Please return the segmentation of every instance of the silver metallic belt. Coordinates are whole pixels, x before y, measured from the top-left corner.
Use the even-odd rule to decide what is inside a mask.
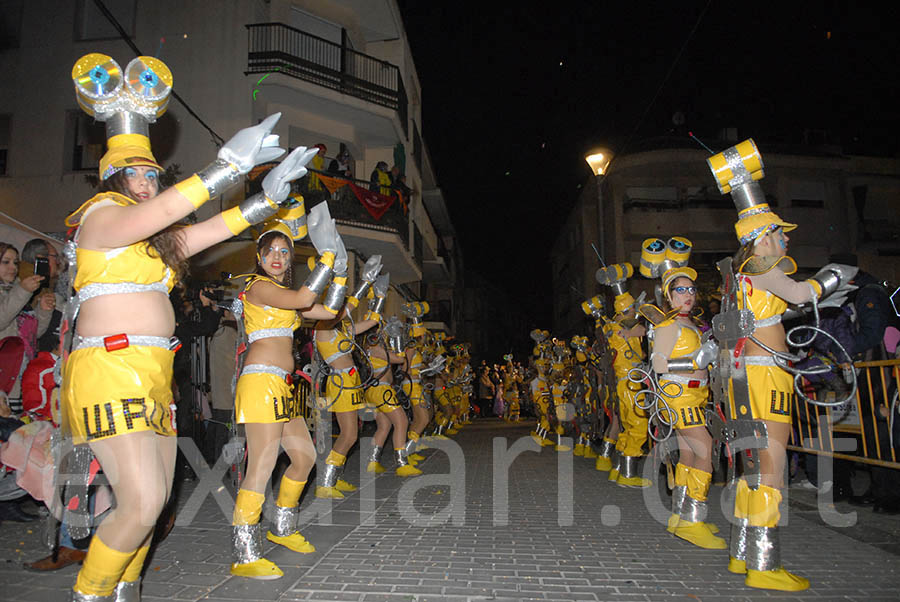
[[[696,386],[701,387],[708,386],[708,378],[698,379],[700,378],[691,378],[686,376],[673,373],[665,373],[659,376],[659,381],[668,381],[678,383],[684,385],[689,385],[691,382],[700,383]]]
[[[174,351],[181,344],[176,337],[162,337],[146,335],[124,335],[124,339],[120,339],[125,345],[116,345],[117,341],[114,339],[123,335],[113,335],[108,337],[96,336],[86,337],[80,336],[76,336],[73,350],[77,350],[83,348],[106,348],[111,351],[117,349],[125,348],[131,346],[156,347]]]
[[[266,338],[283,337],[293,337],[293,329],[289,327],[284,327],[282,328],[272,328],[260,329],[248,334],[248,341],[252,343],[258,340]]]
[[[282,379],[284,379],[288,376],[289,372],[279,367],[263,364],[250,364],[245,366],[244,366],[241,372],[241,376],[248,374],[269,374],[277,376]]]
[[[769,355],[759,356],[745,356],[745,364],[748,365],[764,366],[777,367],[777,364],[775,363],[774,356]]]
[[[165,282],[160,281],[155,283],[143,284],[127,282],[123,283],[92,283],[85,286],[80,289],[77,294],[78,303],[82,303],[87,300],[95,297],[112,294],[140,293],[147,292],[160,292],[166,295],[170,294]]]

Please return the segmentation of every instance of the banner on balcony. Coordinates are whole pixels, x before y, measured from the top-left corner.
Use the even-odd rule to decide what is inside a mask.
[[[349,183],[348,179],[332,177],[320,173],[317,174],[320,181],[331,194],[333,194],[338,190]]]
[[[375,192],[362,188],[351,182],[347,182],[358,199],[375,220],[380,220],[386,211],[391,207],[394,202],[394,198],[385,196]]]

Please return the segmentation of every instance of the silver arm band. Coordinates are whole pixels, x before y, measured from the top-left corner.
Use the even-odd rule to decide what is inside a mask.
[[[307,278],[303,285],[317,295],[321,294],[325,289],[331,279],[333,269],[319,260],[310,274]]]
[[[266,197],[264,193],[260,192],[242,201],[239,206],[242,215],[247,222],[252,225],[260,223],[272,216],[278,211],[278,205]]]
[[[381,314],[385,303],[385,297],[381,296],[376,296],[370,301],[369,306],[370,311],[375,312],[373,313]]]
[[[697,369],[693,358],[687,356],[683,357],[675,358],[670,358],[667,365],[668,372],[692,372]]]
[[[326,294],[323,304],[327,309],[333,313],[337,313],[343,305],[346,297],[347,290],[347,286],[343,284],[338,284],[333,281]]]
[[[836,272],[827,268],[820,271],[811,278],[820,284],[822,292],[818,299],[823,299],[835,291],[839,287],[841,282],[840,275]]]
[[[210,199],[220,195],[226,190],[240,181],[241,175],[239,171],[230,163],[222,159],[216,159],[215,161],[196,173],[207,189]]]
[[[365,280],[361,280],[357,289],[352,295],[352,297],[356,298],[358,301],[363,299],[371,286],[371,282]]]

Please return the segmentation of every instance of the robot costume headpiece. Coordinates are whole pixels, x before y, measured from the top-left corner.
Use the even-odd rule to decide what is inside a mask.
[[[99,166],[99,178],[104,181],[123,168],[131,166],[146,166],[163,171],[151,152],[149,136],[149,125],[166,112],[174,78],[165,63],[153,57],[140,56],[130,61],[124,72],[115,60],[105,54],[91,53],[80,58],[72,68],[72,77],[79,106],[89,115],[105,123],[108,149],[101,159]]]
[[[389,347],[394,353],[400,354],[404,352],[409,342],[406,325],[395,316],[391,316],[384,323],[382,327],[383,336]]]
[[[687,266],[692,249],[692,242],[686,238],[677,236],[670,238],[667,243],[658,238],[648,238],[642,243],[641,264],[640,273],[647,278],[660,278],[661,284],[658,295],[667,295],[669,284],[678,277],[686,277],[696,282],[697,274],[695,270]]]
[[[635,305],[635,301],[633,297],[627,290],[626,285],[628,278],[633,276],[634,270],[632,264],[626,263],[611,265],[597,270],[595,277],[598,283],[610,287],[615,297],[614,302],[614,308],[617,313],[620,313]]]
[[[537,329],[533,329],[529,334],[530,338],[537,344],[544,342],[548,338],[549,334],[548,332]]]
[[[280,209],[276,215],[261,226],[261,232],[257,239],[258,240],[270,232],[277,232],[282,234],[290,240],[292,245],[296,241],[303,239],[308,234],[307,221],[304,199],[301,195],[295,195],[291,206]]]
[[[424,335],[427,331],[423,323],[422,317],[430,311],[430,305],[426,302],[411,302],[403,305],[402,312],[409,320],[409,324],[410,336],[414,338]]]
[[[602,318],[605,310],[605,303],[603,299],[599,294],[581,303],[581,307],[584,313],[589,316],[592,316],[598,319]]]
[[[738,211],[738,220],[734,226],[737,237],[741,245],[758,242],[766,234],[779,227],[786,231],[794,230],[797,225],[786,222],[773,212],[766,202],[765,195],[757,181],[764,177],[763,161],[757,147],[751,138],[707,159],[707,163],[716,179],[721,194],[730,193]]]

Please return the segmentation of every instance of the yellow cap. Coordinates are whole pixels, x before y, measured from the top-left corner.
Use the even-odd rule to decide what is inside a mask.
[[[794,230],[798,225],[786,222],[773,212],[767,204],[760,204],[748,208],[740,212],[738,221],[734,226],[737,237],[742,246],[751,242],[755,243],[766,234],[780,226],[785,231]]]
[[[104,181],[125,167],[134,166],[148,166],[163,171],[155,159],[151,151],[149,138],[140,134],[119,134],[108,139],[108,150],[99,161],[99,174],[101,181]]]
[[[291,243],[292,247],[294,240],[292,236],[292,233],[289,227],[278,219],[271,219],[262,225],[262,233],[257,238],[257,242],[265,235],[272,232],[277,232],[284,235]],[[315,262],[314,258],[310,257],[309,259],[311,259]],[[315,266],[313,265],[310,269],[312,270]]]
[[[697,279],[697,272],[692,268],[685,266],[683,267],[678,267],[667,270],[662,277],[662,289],[668,296],[668,288],[670,283],[677,278],[684,277],[689,279],[695,283]]]

